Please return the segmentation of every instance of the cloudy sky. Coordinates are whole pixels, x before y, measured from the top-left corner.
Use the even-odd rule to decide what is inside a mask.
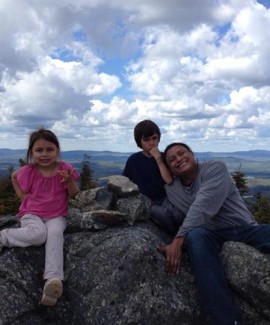
[[[125,152],[137,151],[133,138],[133,128],[142,119],[153,119],[162,130],[161,149],[173,141],[187,142],[194,151],[228,151],[262,149],[270,150],[270,1],[237,0],[63,0],[0,0],[0,148],[26,148],[29,132],[42,126],[50,129],[56,133],[61,143],[62,150],[107,150]]]

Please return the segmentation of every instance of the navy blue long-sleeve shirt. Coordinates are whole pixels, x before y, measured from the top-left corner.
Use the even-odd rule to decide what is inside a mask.
[[[128,158],[124,169],[122,175],[127,177],[139,187],[140,192],[148,197],[153,201],[160,201],[166,197],[166,193],[164,187],[165,183],[162,178],[156,160],[152,157],[146,157],[142,152],[138,152],[133,154]]]

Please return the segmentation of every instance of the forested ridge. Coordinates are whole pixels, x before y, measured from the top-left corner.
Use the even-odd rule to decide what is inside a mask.
[[[244,197],[249,191],[247,179],[245,174],[239,169],[232,173],[232,176],[237,187],[241,195],[244,199],[249,209],[253,214],[256,219],[258,223],[270,223],[270,200],[268,196],[263,194],[259,191],[255,193],[252,197]],[[20,204],[20,200],[16,195],[12,185],[11,178],[12,173],[14,170],[14,166],[10,166],[7,168],[7,172],[4,177],[0,178],[0,215],[16,214],[18,210]],[[80,165],[80,175],[79,186],[81,190],[85,190],[96,187],[98,183],[94,179],[94,171],[90,165],[90,155],[84,154],[82,161]],[[21,166],[25,164],[24,159],[19,159],[19,165]]]

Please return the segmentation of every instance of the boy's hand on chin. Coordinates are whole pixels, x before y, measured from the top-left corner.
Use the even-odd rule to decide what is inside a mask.
[[[150,156],[153,156],[156,160],[160,158],[161,158],[161,154],[158,147],[154,147],[156,148],[152,148],[149,153],[152,155]]]

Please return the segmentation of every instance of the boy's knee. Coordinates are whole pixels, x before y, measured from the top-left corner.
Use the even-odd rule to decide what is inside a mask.
[[[152,205],[150,208],[150,216],[154,221],[159,222],[161,220],[162,220],[166,218],[165,212],[166,212],[164,208],[162,206],[158,205]]]

